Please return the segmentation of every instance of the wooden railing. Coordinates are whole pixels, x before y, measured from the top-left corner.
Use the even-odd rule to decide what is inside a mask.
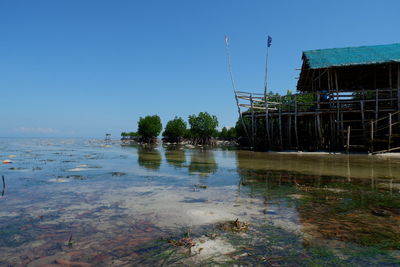
[[[392,151],[396,150],[400,150],[400,147],[391,148],[391,145],[393,137],[400,137],[398,132],[395,136],[393,133],[393,129],[396,129],[396,125],[400,125],[400,111],[396,111],[398,112],[390,113],[384,117],[374,120],[370,121],[371,147],[371,152],[375,154],[378,153],[383,153]],[[388,149],[375,152],[373,151],[377,136],[382,136],[387,137]]]
[[[264,96],[264,94],[239,91],[235,91],[235,95],[239,106],[250,109],[244,112],[250,112],[253,108],[255,113],[259,113],[267,108],[273,113],[280,111],[283,115],[293,113],[296,111],[301,115],[301,113],[319,113],[339,111],[356,112],[376,112],[375,119],[377,119],[379,111],[395,111],[400,109],[400,102],[397,93],[397,89],[378,89],[374,90],[357,90],[353,91],[345,90],[340,90],[332,92],[320,92],[295,94],[280,96],[268,95]]]

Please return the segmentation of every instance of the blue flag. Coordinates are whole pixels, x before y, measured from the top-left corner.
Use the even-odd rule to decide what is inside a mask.
[[[272,43],[272,37],[270,36],[268,36],[267,42],[267,46],[270,47]]]

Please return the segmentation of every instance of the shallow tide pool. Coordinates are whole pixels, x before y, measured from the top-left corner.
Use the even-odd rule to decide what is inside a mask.
[[[4,176],[5,188],[0,185],[0,266],[255,266],[400,266],[400,158],[358,155],[292,154],[161,146],[156,147],[122,146],[116,141],[106,144],[101,140],[71,139],[14,139],[0,138],[0,159],[13,162],[0,165],[0,176]]]

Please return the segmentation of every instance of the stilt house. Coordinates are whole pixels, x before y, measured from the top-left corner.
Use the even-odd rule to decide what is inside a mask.
[[[297,94],[280,97],[260,94],[256,94],[236,91],[235,94],[239,108],[246,107],[246,111],[240,114],[248,119],[248,132],[250,142],[255,145],[262,143],[269,149],[331,150],[329,151],[358,150],[374,152],[379,151],[395,151],[400,145],[400,44],[383,45],[313,50],[303,52],[302,58],[303,62],[297,86]],[[259,134],[263,132],[264,138]]]

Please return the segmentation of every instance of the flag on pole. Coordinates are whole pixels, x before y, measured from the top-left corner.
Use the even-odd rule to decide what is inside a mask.
[[[225,35],[225,41],[227,48],[229,45],[229,40],[227,35]]]
[[[270,47],[272,43],[272,37],[268,35],[267,42],[267,47]]]

